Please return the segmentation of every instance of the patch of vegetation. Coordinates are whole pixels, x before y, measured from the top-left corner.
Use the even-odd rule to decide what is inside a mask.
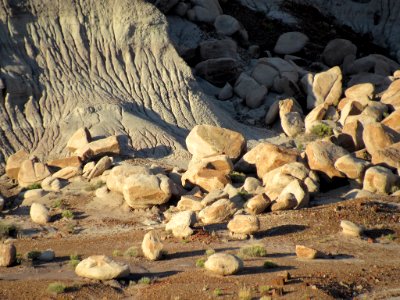
[[[118,257],[123,255],[123,254],[120,250],[116,249],[114,251],[113,249],[112,256],[114,257]]]
[[[217,297],[218,297],[222,295],[222,290],[220,288],[216,288],[215,290],[214,288],[213,295]]]
[[[76,224],[75,222],[71,222],[67,224],[66,227],[66,231],[70,234],[75,234],[76,232]]]
[[[20,265],[22,263],[23,259],[23,257],[21,253],[17,253],[16,256],[15,264],[18,265]]]
[[[235,171],[232,171],[229,175],[232,181],[236,183],[243,183],[245,181],[246,177],[247,176],[243,173]]]
[[[214,249],[207,249],[205,252],[205,254],[207,257],[212,255],[216,253]]]
[[[129,257],[138,257],[139,255],[139,251],[137,247],[132,247],[128,248],[124,253],[124,256]]]
[[[250,195],[246,190],[240,190],[238,193],[240,196],[245,198],[246,197]]]
[[[386,239],[391,240],[389,241],[394,241],[396,238],[394,234],[390,233],[391,234],[386,235]]]
[[[259,286],[259,290],[260,294],[263,294],[267,293],[272,289],[271,286],[267,285],[261,285],[263,286]]]
[[[61,214],[63,218],[69,219],[73,219],[74,217],[74,213],[70,210],[63,210]]]
[[[106,184],[104,181],[100,180],[96,182],[89,185],[89,186],[85,188],[85,191],[89,191],[87,192],[98,190],[96,189],[100,188]]]
[[[267,252],[264,246],[260,244],[255,244],[257,245],[253,245],[243,246],[240,250],[238,254],[239,256],[244,257],[263,257],[267,256]]]
[[[69,265],[74,268],[76,268],[76,267],[80,262],[81,261],[79,255],[77,254],[71,254],[70,256]]]
[[[189,243],[191,241],[187,239],[182,239],[181,242],[185,244]]]
[[[55,283],[50,283],[48,286],[47,291],[52,294],[61,294],[65,292],[66,286],[63,284],[59,282],[53,282]]]
[[[143,278],[139,279],[138,284],[149,284],[151,283],[151,279],[148,277],[141,277]]]
[[[305,148],[303,143],[298,143],[297,145],[296,143],[296,148],[300,151],[304,151]]]
[[[252,299],[252,295],[251,290],[250,288],[243,287],[239,290],[238,295],[238,299],[241,300],[250,300]]]
[[[279,267],[280,266],[275,263],[270,261],[265,261],[263,265],[264,268],[266,269],[270,269]]]
[[[19,230],[19,228],[14,224],[9,224],[2,222],[0,222],[0,238],[17,237]]]
[[[63,199],[59,199],[55,201],[52,206],[54,208],[61,208],[65,206],[64,200]]]
[[[333,129],[327,125],[325,124],[319,124],[312,127],[311,132],[312,134],[317,136],[321,138],[328,136],[334,135],[333,134]]]
[[[39,251],[37,251],[33,250],[35,251],[30,251],[26,254],[26,258],[29,260],[37,260],[41,254],[41,252]]]
[[[32,184],[27,187],[26,186],[26,190],[28,190],[41,189],[41,184],[39,183],[35,183],[33,184]]]
[[[272,300],[272,297],[270,296],[263,296],[259,299],[262,300]]]
[[[196,267],[200,268],[204,268],[205,263],[205,259],[204,258],[200,258],[196,260]]]
[[[392,186],[390,193],[391,194],[392,194],[400,190],[400,186],[399,186],[395,185],[397,186]]]

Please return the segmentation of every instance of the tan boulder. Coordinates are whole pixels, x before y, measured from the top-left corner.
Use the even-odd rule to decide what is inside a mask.
[[[210,256],[209,256],[204,266],[206,270],[216,274],[225,276],[234,274],[238,272],[243,266],[243,262],[239,258],[235,256],[230,254],[220,253],[216,253]]]
[[[400,80],[394,80],[390,85],[386,91],[382,94],[381,98],[381,102],[388,105],[394,109],[395,110],[399,110],[400,108]]]
[[[361,114],[364,108],[359,102],[355,101],[351,101],[345,105],[341,111],[341,115],[339,121],[342,125],[345,125],[349,116],[352,116]]]
[[[140,166],[125,164],[119,166],[113,167],[107,178],[106,184],[109,190],[112,191],[122,193],[124,184],[126,179],[133,175],[139,175],[137,174],[148,175],[152,175],[152,174],[149,168],[144,166]]]
[[[246,177],[246,178],[243,184],[242,189],[247,192],[251,194],[255,194],[260,187],[262,187],[262,184],[259,179],[252,177]]]
[[[245,207],[246,211],[251,214],[255,215],[260,214],[263,212],[271,205],[271,201],[266,195],[262,193],[251,198],[246,202]]]
[[[364,126],[363,136],[363,140],[366,148],[368,152],[372,155],[378,150],[388,147],[394,143],[399,140],[399,134],[394,133],[387,127],[379,123],[372,123]]]
[[[335,164],[334,165],[336,169],[346,175],[347,178],[361,180],[363,179],[365,171],[370,165],[371,164],[367,161],[357,158],[350,154],[343,156],[336,160]]]
[[[364,128],[361,122],[357,121],[353,121],[355,122],[349,122],[345,124],[343,128],[342,133],[345,134],[349,142],[354,150],[359,150],[364,148],[365,146],[363,139],[363,132]]]
[[[315,249],[301,245],[296,245],[296,255],[298,258],[309,259],[314,259],[318,258],[322,256],[322,253]]]
[[[397,132],[400,132],[400,109],[398,109],[393,112],[383,120],[382,120],[381,124],[386,126]]]
[[[319,121],[323,120],[327,112],[329,105],[325,103],[321,103],[311,110],[307,115],[304,120],[306,132],[309,133],[314,126],[316,122],[317,121]]]
[[[193,234],[193,230],[190,227],[195,224],[196,220],[196,216],[194,212],[187,210],[189,211],[184,211],[174,214],[166,225],[165,230],[167,231],[171,231],[175,237],[181,238],[185,238]]]
[[[184,211],[188,210],[193,211],[199,211],[203,209],[204,207],[201,202],[202,199],[192,195],[183,195],[177,204],[177,207],[180,211]]]
[[[201,158],[207,156],[224,154],[233,159],[237,159],[246,147],[246,141],[242,134],[231,130],[209,125],[197,125],[190,132],[186,139],[186,144],[189,151],[193,156]]]
[[[61,168],[72,167],[76,167],[80,168],[82,164],[82,163],[81,159],[77,156],[71,156],[71,157],[56,159],[51,161],[47,163],[48,166],[53,167]]]
[[[37,203],[32,203],[30,210],[30,216],[33,222],[42,225],[44,225],[50,221],[50,216],[49,211],[43,204]]]
[[[12,266],[15,262],[16,258],[16,247],[11,243],[2,243],[4,244],[0,244],[0,267],[8,267]]]
[[[302,109],[300,105],[296,100],[292,98],[287,98],[289,99],[280,100],[279,103],[279,115],[281,118],[285,115],[292,112],[297,112],[300,114],[304,113],[303,112]]]
[[[67,180],[80,175],[82,174],[82,170],[80,167],[76,167],[70,166],[71,167],[67,167],[63,168],[52,175],[53,178],[58,178]]]
[[[302,115],[300,113],[296,112],[291,112],[281,116],[281,126],[285,134],[289,137],[294,137],[304,132],[305,128],[305,126]]]
[[[110,157],[106,156],[104,156],[98,161],[94,167],[89,173],[87,176],[87,177],[89,180],[101,175],[112,166],[112,161]]]
[[[360,83],[362,84],[357,84],[350,87],[345,90],[345,96],[350,99],[360,100],[369,100],[373,99],[374,95],[375,89],[374,85],[370,83]]]
[[[130,273],[129,266],[115,261],[108,257],[103,255],[93,255],[83,260],[76,266],[75,271],[76,274],[81,277],[105,281],[128,276]]]
[[[231,221],[227,224],[227,227],[231,234],[244,235],[251,235],[258,231],[260,228],[260,223],[258,217],[253,215],[235,215]]]
[[[78,156],[84,159],[90,158],[90,157],[94,156],[98,156],[108,154],[120,154],[121,150],[119,142],[117,136],[111,136],[106,138],[105,138],[94,141],[82,147],[77,149],[75,153]]]
[[[372,154],[372,157],[371,162],[375,165],[381,165],[389,168],[396,169],[400,169],[400,142],[393,144],[390,146],[383,149],[380,149],[376,151]]]
[[[324,141],[315,141],[308,144],[306,148],[306,153],[309,165],[312,170],[319,171],[325,174],[330,178],[337,177],[344,177],[342,173],[337,170],[334,166],[335,161],[343,156],[348,154],[348,151],[330,142]]]
[[[209,224],[220,223],[225,221],[231,217],[237,210],[234,203],[228,199],[220,199],[215,202],[209,206],[205,207],[204,209],[199,212],[199,218],[203,224]]]
[[[168,202],[171,197],[172,193],[172,181],[166,176],[161,174],[157,175],[138,174],[136,175],[132,175],[126,179],[123,188],[123,192],[124,198],[128,205],[133,208],[144,208],[149,207],[155,205],[160,205]]]
[[[154,261],[160,259],[162,255],[163,245],[161,241],[160,237],[155,231],[151,231],[147,233],[146,233],[143,239],[142,244],[142,250],[145,257],[150,260]]]
[[[49,176],[42,181],[41,186],[44,191],[53,192],[59,192],[62,187],[62,185],[59,179],[52,176]]]
[[[284,193],[286,194],[281,194],[277,200],[272,202],[271,207],[271,211],[275,211],[288,210],[294,209],[297,205],[298,203],[296,198],[295,195],[294,195],[290,193]]]
[[[265,117],[265,124],[268,125],[272,125],[277,119],[279,115],[279,105],[280,101],[274,101],[269,108],[267,113]]]
[[[380,166],[369,167],[365,173],[363,185],[363,189],[370,192],[381,194],[391,194],[393,187],[397,186],[399,182],[399,178],[388,169],[384,167]]]
[[[67,143],[67,149],[71,152],[75,152],[76,150],[81,148],[85,146],[90,143],[91,139],[91,137],[90,133],[88,129],[84,127],[85,128],[79,128],[70,138]]]
[[[29,159],[29,155],[26,151],[21,149],[7,159],[6,166],[5,171],[6,169],[6,175],[10,178],[16,180],[18,179],[18,174],[22,164],[24,161]]]
[[[346,220],[342,220],[340,224],[341,227],[343,231],[343,234],[356,237],[360,237],[363,234],[364,228],[350,221]]]
[[[310,197],[309,194],[308,190],[304,183],[303,183],[299,180],[295,179],[285,187],[282,191],[277,201],[279,202],[280,198],[282,198],[281,195],[290,194],[294,195],[297,202],[295,207],[293,208],[298,209],[303,208],[308,206]]]
[[[40,162],[35,158],[23,161],[21,165],[20,169],[18,173],[18,182],[21,187],[27,187],[33,184],[40,183],[42,180],[51,175],[50,171],[46,165]]]

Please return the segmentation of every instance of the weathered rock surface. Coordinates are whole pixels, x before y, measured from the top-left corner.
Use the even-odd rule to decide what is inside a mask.
[[[67,143],[67,148],[70,152],[74,152],[79,149],[82,148],[87,145],[91,142],[91,136],[89,131],[87,128],[83,127],[84,128],[79,128],[70,138]]]
[[[342,220],[340,224],[341,227],[343,231],[343,234],[351,236],[357,237],[361,236],[363,232],[363,228],[360,226],[350,221],[346,220]]]
[[[123,187],[127,178],[131,177],[130,176],[142,174],[143,175],[152,175],[149,168],[142,166],[138,166],[126,164],[112,168],[110,174],[108,175],[106,183],[109,190],[116,192],[123,193]]]
[[[369,162],[355,157],[350,154],[343,156],[336,160],[335,164],[334,165],[337,170],[346,175],[347,178],[354,179],[362,180],[366,169],[370,164]]]
[[[322,256],[320,252],[318,250],[308,247],[301,245],[296,245],[296,256],[299,258],[310,259],[314,259],[319,257]]]
[[[102,255],[95,255],[87,258],[83,260],[77,265],[75,269],[75,273],[79,276],[92,279],[99,280],[111,280],[116,278],[120,278],[128,276],[130,272],[128,265],[119,263],[114,261],[110,258],[106,256]]]
[[[204,209],[200,211],[199,215],[198,215],[200,220],[205,224],[210,224],[223,222],[230,218],[236,211],[237,209],[234,204],[233,202],[228,199],[220,199],[215,202],[209,206],[205,207]]]
[[[399,178],[388,169],[381,166],[375,166],[368,169],[365,173],[364,181],[363,185],[363,189],[374,193],[383,194],[387,194],[391,193],[392,188],[398,183]]]
[[[298,32],[289,32],[282,34],[279,38],[274,48],[274,52],[280,54],[293,54],[302,50],[308,41],[309,39],[304,33]]]
[[[0,267],[8,267],[13,265],[16,259],[16,247],[11,243],[2,243],[4,244],[0,244]]]
[[[159,236],[156,232],[152,231],[150,231],[144,236],[142,244],[142,250],[145,257],[150,260],[158,260],[162,255],[163,245]]]
[[[21,187],[28,187],[28,186],[36,183],[40,183],[42,180],[51,175],[51,174],[47,166],[36,159],[30,159],[22,162],[20,169],[18,173],[18,182]]]
[[[171,231],[175,237],[181,238],[185,238],[193,234],[193,230],[190,228],[196,221],[196,217],[193,211],[183,211],[176,214],[174,214],[170,220],[166,225],[165,230],[167,231]]]
[[[43,225],[47,224],[50,220],[50,216],[49,211],[43,204],[37,203],[32,203],[30,210],[30,216],[33,222],[37,223],[38,224]]]
[[[245,206],[248,213],[255,215],[260,214],[265,211],[265,210],[271,203],[270,199],[264,194],[260,194],[253,197],[247,201]]]
[[[205,263],[204,267],[209,271],[216,274],[225,276],[227,275],[231,275],[237,273],[243,266],[243,264],[241,260],[237,257],[233,255],[222,253],[217,253],[208,257],[207,261]]]
[[[18,174],[22,164],[24,161],[29,159],[29,153],[28,153],[24,150],[19,150],[14,154],[10,156],[7,160],[6,169],[6,173],[8,177],[17,180],[18,178]]]
[[[234,234],[245,235],[251,235],[258,231],[260,227],[260,223],[258,218],[256,217],[258,216],[250,215],[235,215],[233,219],[227,224],[227,227],[230,232]]]

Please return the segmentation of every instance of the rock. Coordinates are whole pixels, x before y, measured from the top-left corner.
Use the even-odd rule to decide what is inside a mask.
[[[251,74],[252,78],[254,78],[258,83],[263,85],[267,87],[267,88],[271,88],[273,86],[275,78],[279,75],[279,71],[275,69],[275,68],[264,63],[258,63],[253,70]]]
[[[243,266],[242,261],[237,257],[233,255],[222,253],[216,253],[210,256],[209,256],[204,266],[206,270],[216,274],[225,276],[226,275],[231,275],[237,273]]]
[[[2,243],[4,244],[0,244],[0,267],[9,267],[13,265],[16,259],[16,247],[11,243]]]
[[[351,116],[356,115],[360,115],[362,112],[364,108],[363,107],[359,102],[355,101],[351,101],[346,104],[341,111],[341,115],[339,121],[342,125],[345,125],[348,117]]]
[[[202,0],[200,1],[194,1],[195,5],[188,12],[188,16],[189,20],[194,21],[208,23],[214,23],[217,17],[221,14],[222,14],[222,10],[219,4],[218,0]]]
[[[201,198],[195,197],[197,196],[187,195],[183,195],[185,196],[181,196],[181,198],[177,204],[177,208],[181,211],[184,211],[188,210],[193,211],[199,211],[203,209],[204,207],[201,203]]]
[[[55,253],[52,249],[48,249],[44,251],[39,255],[38,260],[48,262],[53,261],[55,257]]]
[[[53,167],[61,168],[72,167],[80,168],[82,164],[82,163],[81,159],[77,156],[74,156],[70,157],[58,159],[53,160],[47,163],[48,166]]]
[[[52,192],[56,192],[60,191],[61,187],[62,187],[61,183],[59,179],[52,176],[49,176],[42,181],[41,186],[44,191]]]
[[[350,87],[345,90],[345,94],[346,98],[360,101],[360,99],[365,100],[361,102],[363,102],[366,100],[370,100],[374,98],[374,96],[375,88],[373,84],[369,83],[361,83]]]
[[[307,115],[304,120],[305,128],[306,129],[306,133],[310,133],[312,128],[314,127],[317,121],[319,121],[323,120],[327,112],[329,106],[325,103],[321,103],[312,109]]]
[[[271,211],[275,211],[288,210],[294,209],[298,204],[298,202],[295,196],[291,193],[281,193],[276,201],[272,202],[271,207]]]
[[[196,215],[192,212],[194,211],[183,211],[173,215],[171,219],[166,225],[165,230],[167,231],[171,231],[175,237],[182,238],[186,238],[194,233],[193,232],[193,231],[190,227],[195,224],[196,220]]]
[[[388,168],[396,169],[400,169],[400,142],[396,143],[391,145],[391,146],[381,149],[378,150],[373,153],[371,160],[372,163],[376,165],[381,165]]]
[[[380,166],[374,166],[367,169],[365,173],[363,185],[363,189],[370,192],[381,194],[389,194],[392,192],[392,188],[396,185],[397,180],[398,182],[398,177],[394,174],[388,169],[384,167]]]
[[[57,178],[67,180],[80,175],[82,174],[82,169],[79,167],[74,167],[70,166],[72,167],[66,167],[58,171],[52,175],[53,178]]]
[[[343,177],[345,176],[334,167],[336,160],[343,156],[348,154],[348,151],[330,142],[324,141],[315,141],[308,144],[306,148],[306,154],[308,161],[309,165],[312,170],[319,171],[325,174],[330,178],[337,177]]]
[[[337,105],[340,99],[342,92],[342,75],[341,71],[339,67],[334,67],[326,71],[317,74],[313,77],[312,86],[308,88],[307,95],[307,108],[312,109],[321,103],[325,103],[329,105]]]
[[[217,58],[215,59],[209,59],[205,61],[198,63],[195,67],[195,74],[205,79],[211,83],[215,85],[220,86],[224,85],[228,82],[236,80],[238,78],[240,71],[240,66],[239,62],[235,59],[229,58]]]
[[[213,190],[208,194],[205,196],[201,202],[201,203],[204,207],[212,204],[218,200],[222,199],[227,198],[229,197],[228,193],[222,189],[217,189]]]
[[[208,206],[201,210],[198,216],[200,220],[201,220],[203,224],[209,224],[220,223],[225,221],[231,217],[237,210],[233,202],[228,199],[220,199]]]
[[[400,109],[398,110],[396,110],[393,112],[383,120],[382,120],[381,124],[388,127],[397,132],[400,132]]]
[[[105,138],[94,141],[76,150],[75,154],[85,160],[87,158],[99,156],[109,154],[120,154],[121,150],[119,142],[117,136],[111,136],[106,138]]]
[[[163,175],[154,175],[139,174],[135,175],[132,175],[127,178],[123,186],[123,192],[124,198],[128,205],[133,208],[144,208],[155,205],[160,205],[168,202],[171,197],[172,193],[172,182],[167,176]]]
[[[237,53],[237,46],[235,42],[231,39],[225,39],[221,40],[211,40],[205,41],[200,44],[200,56],[203,61],[210,59],[227,58],[237,59],[238,54]]]
[[[234,234],[243,235],[251,235],[258,231],[260,228],[260,224],[259,220],[257,216],[251,215],[235,215],[232,220],[228,223],[227,227],[230,232]]]
[[[0,194],[0,212],[2,212],[5,206],[5,200]]]
[[[265,124],[268,125],[272,125],[276,120],[279,115],[279,105],[280,101],[275,101],[270,107],[265,117]]]
[[[123,165],[112,168],[106,182],[108,189],[111,191],[122,193],[123,191],[123,187],[125,184],[126,179],[130,177],[130,176],[142,174],[143,175],[152,175],[152,174],[149,168],[144,166],[139,166],[124,164]]]
[[[260,88],[260,86],[254,79],[243,72],[240,75],[236,81],[234,87],[234,91],[240,98],[244,99],[254,91]]]
[[[259,178],[263,178],[266,173],[287,163],[298,161],[300,158],[299,154],[297,151],[289,149],[269,143],[261,143],[246,153],[239,162],[235,165],[235,169],[245,172],[252,172],[255,166]]]
[[[95,190],[95,196],[99,198],[106,198],[108,197],[110,192],[107,187],[108,186],[103,186]]]
[[[87,177],[89,180],[101,175],[112,166],[112,161],[109,156],[104,156],[98,161],[94,167],[89,173],[87,176]]]
[[[21,193],[21,195],[23,199],[36,198],[40,198],[46,195],[47,193],[42,189],[31,189],[33,190],[28,190]]]
[[[371,123],[364,126],[363,135],[363,140],[366,148],[368,152],[372,155],[377,151],[384,148],[388,147],[394,143],[399,140],[399,134],[395,132],[394,133],[387,127],[379,123]]]
[[[351,145],[351,148],[355,150],[356,151],[364,148],[365,146],[363,139],[363,132],[364,128],[361,122],[360,122],[356,120],[356,121],[346,123],[343,128],[342,133],[346,135],[345,136],[347,140]]]
[[[288,79],[293,82],[297,82],[299,78],[298,71],[297,73],[296,67],[289,62],[285,60],[278,57],[269,57],[267,58],[263,58],[259,59],[259,63],[264,63],[276,69],[279,73],[280,77],[284,77]]]
[[[233,87],[228,83],[225,84],[225,85],[220,91],[218,95],[218,99],[223,101],[226,100],[227,100],[233,97]]]
[[[309,193],[307,187],[300,181],[296,179],[290,183],[282,190],[281,195],[290,194],[294,195],[297,202],[296,206],[293,208],[298,209],[303,208],[308,206],[309,202]],[[278,201],[279,203],[280,199],[282,199],[286,197],[287,196],[279,196]]]
[[[343,234],[352,236],[356,237],[360,237],[363,233],[363,228],[360,226],[354,223],[347,220],[342,220],[340,224],[341,228],[342,226]]]
[[[229,15],[220,15],[215,19],[214,26],[218,34],[229,36],[233,35],[235,33],[240,30],[241,26],[239,22],[233,17]]]
[[[309,38],[304,34],[300,32],[288,32],[281,35],[280,36],[274,48],[274,52],[278,54],[293,54],[298,52],[301,51],[309,40]]]
[[[50,171],[49,170],[46,165],[40,162],[35,158],[34,159],[26,160],[22,162],[20,169],[18,173],[18,182],[21,187],[27,187],[33,184],[40,183],[42,180],[51,175]]]
[[[257,193],[256,192],[262,185],[262,184],[257,178],[251,177],[246,177],[246,178],[243,184],[242,189],[243,189],[247,192],[251,194]]]
[[[336,66],[340,66],[343,62],[345,57],[349,55],[357,55],[357,48],[351,41],[343,39],[334,39],[329,42],[326,46],[322,54],[322,59],[327,65],[331,67]]]
[[[255,215],[263,213],[271,204],[271,200],[264,194],[259,194],[249,199],[245,204],[246,210],[249,214],[251,214]]]
[[[208,156],[224,154],[233,159],[237,159],[243,151],[246,145],[245,138],[240,133],[230,130],[209,125],[197,125],[190,132],[186,139],[186,144],[189,151],[193,156],[200,158]]]
[[[155,231],[148,231],[150,232],[146,233],[143,239],[142,246],[142,250],[144,255],[147,259],[155,261],[156,260],[160,259],[162,255],[163,245],[159,236]]]
[[[365,171],[370,165],[371,164],[367,161],[357,158],[350,154],[343,156],[336,160],[335,164],[334,165],[337,170],[346,175],[346,177],[351,179],[362,180],[364,176]]]
[[[18,174],[22,164],[24,161],[29,159],[29,153],[28,153],[24,150],[19,150],[14,154],[10,156],[7,160],[6,166],[5,171],[6,169],[6,175],[10,178],[16,180],[18,179]]]
[[[281,125],[284,132],[288,137],[294,137],[303,132],[304,132],[305,126],[302,115],[300,113],[296,112],[291,112],[281,116]]]
[[[293,98],[286,98],[288,99],[280,100],[279,103],[279,114],[282,119],[286,113],[287,114],[293,112],[297,112],[302,115],[302,109],[299,103]]]
[[[323,255],[319,251],[312,248],[301,245],[296,245],[296,255],[298,258],[309,259],[315,259],[320,257]]]
[[[249,91],[246,95],[245,101],[247,106],[253,109],[257,108],[261,105],[262,105],[266,96],[268,92],[268,90],[265,86],[261,85],[259,86],[253,90]]]
[[[117,278],[122,278],[128,276],[130,273],[129,266],[125,264],[119,263],[106,256],[102,255],[95,255],[87,258],[81,261],[75,268],[75,272],[78,276],[98,280],[111,280]]]
[[[43,204],[37,203],[32,203],[30,210],[30,216],[33,222],[42,225],[44,225],[50,221],[50,216],[49,211]]]
[[[91,141],[91,135],[89,131],[86,127],[82,127],[84,128],[79,128],[70,138],[67,143],[67,148],[70,152],[74,152],[79,149],[84,147],[90,143]]]
[[[382,94],[381,98],[381,102],[388,105],[394,110],[399,110],[400,108],[400,80],[395,80],[390,85],[386,91]]]

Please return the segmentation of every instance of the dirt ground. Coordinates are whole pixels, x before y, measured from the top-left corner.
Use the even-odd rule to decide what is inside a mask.
[[[265,295],[283,299],[386,299],[390,296],[400,296],[400,262],[398,255],[400,248],[400,197],[385,197],[339,201],[339,192],[316,197],[311,208],[294,211],[271,212],[260,215],[261,230],[249,240],[232,240],[224,224],[196,228],[196,234],[185,240],[180,240],[166,234],[163,229],[162,212],[166,208],[130,211],[117,196],[111,194],[105,198],[96,198],[93,189],[95,183],[77,182],[67,185],[60,193],[50,193],[37,201],[51,207],[52,221],[48,226],[40,226],[30,222],[28,210],[29,201],[24,200],[4,215],[2,222],[15,224],[21,229],[14,241],[17,251],[23,258],[21,264],[7,268],[0,268],[0,299],[238,299],[239,290],[250,289],[253,300]],[[81,259],[94,254],[106,254],[130,265],[131,276],[120,281],[100,282],[78,278],[69,262],[71,255],[78,255]],[[236,275],[224,277],[215,276],[196,266],[197,259],[204,258],[206,249],[213,249],[217,252],[237,254],[242,246],[261,243],[267,250],[267,257],[244,258],[244,269]],[[156,229],[162,234],[167,254],[163,260],[152,262],[146,260],[139,254],[135,258],[122,255],[130,246],[139,248],[143,237],[149,229]],[[342,234],[339,224],[344,219],[363,225],[367,229],[364,238],[349,237]],[[325,253],[324,258],[312,260],[296,259],[295,244],[313,247]],[[57,256],[53,262],[43,263],[26,259],[28,251],[53,249]],[[47,286],[53,282],[63,282],[67,287],[66,292],[58,296],[47,293]],[[59,217],[61,211],[67,209],[75,213],[74,221]],[[265,269],[262,264],[267,260],[277,264],[277,268]],[[153,281],[149,284],[136,283],[143,277],[149,277]],[[290,274],[290,279],[283,281],[282,276],[287,277],[286,271]]]

